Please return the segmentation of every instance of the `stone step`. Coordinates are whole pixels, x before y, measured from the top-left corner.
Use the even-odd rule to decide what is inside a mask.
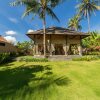
[[[72,60],[74,58],[78,58],[82,56],[78,55],[67,55],[69,56],[61,55],[51,55],[53,56],[48,56],[48,59],[51,61],[59,61]],[[44,56],[40,55],[36,56],[33,57],[35,58],[44,58]]]

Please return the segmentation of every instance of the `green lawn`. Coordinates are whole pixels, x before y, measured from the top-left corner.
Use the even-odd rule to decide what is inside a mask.
[[[100,60],[96,61],[92,61],[90,62],[82,61],[78,62],[76,61],[56,62],[33,62],[34,63],[28,62],[14,62],[3,65],[0,65],[0,100],[100,100]]]

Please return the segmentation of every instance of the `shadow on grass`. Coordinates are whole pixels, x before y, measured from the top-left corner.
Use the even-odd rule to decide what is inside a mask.
[[[39,91],[43,90],[44,91],[49,87],[54,84],[58,86],[68,85],[70,82],[70,81],[67,77],[61,76],[59,77],[53,74],[52,69],[49,65],[44,66],[38,65],[32,65],[28,66],[22,65],[17,68],[4,70],[5,71],[0,71],[0,99],[3,100],[7,100],[7,96],[11,96],[12,98],[20,89],[20,91],[22,90],[23,91],[23,95],[20,95],[24,98],[26,94],[30,94],[35,93],[35,91],[39,90]],[[9,99],[12,100],[14,99]]]
[[[10,58],[10,59],[5,61],[1,63],[0,64],[0,68],[2,66],[3,67],[12,66],[13,64],[11,63],[15,61],[14,58]]]

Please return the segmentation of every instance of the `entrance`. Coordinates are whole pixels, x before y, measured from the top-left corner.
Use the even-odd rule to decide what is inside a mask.
[[[44,53],[44,49],[43,44],[38,44],[38,53],[39,55],[43,55]],[[50,46],[48,45],[46,45],[46,54],[50,54]]]
[[[65,55],[64,48],[63,50],[63,45],[61,44],[55,44],[55,55]]]

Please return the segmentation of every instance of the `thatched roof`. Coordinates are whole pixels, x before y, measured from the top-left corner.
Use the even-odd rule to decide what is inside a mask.
[[[7,40],[3,37],[0,35],[0,42],[7,42]]]
[[[54,35],[52,34],[61,35],[74,35],[86,37],[90,35],[85,33],[72,30],[60,27],[52,27],[50,28],[46,28],[46,34],[50,34]],[[31,35],[41,34],[42,36],[43,32],[43,29],[40,29],[40,30],[28,32],[27,34],[30,38]]]

